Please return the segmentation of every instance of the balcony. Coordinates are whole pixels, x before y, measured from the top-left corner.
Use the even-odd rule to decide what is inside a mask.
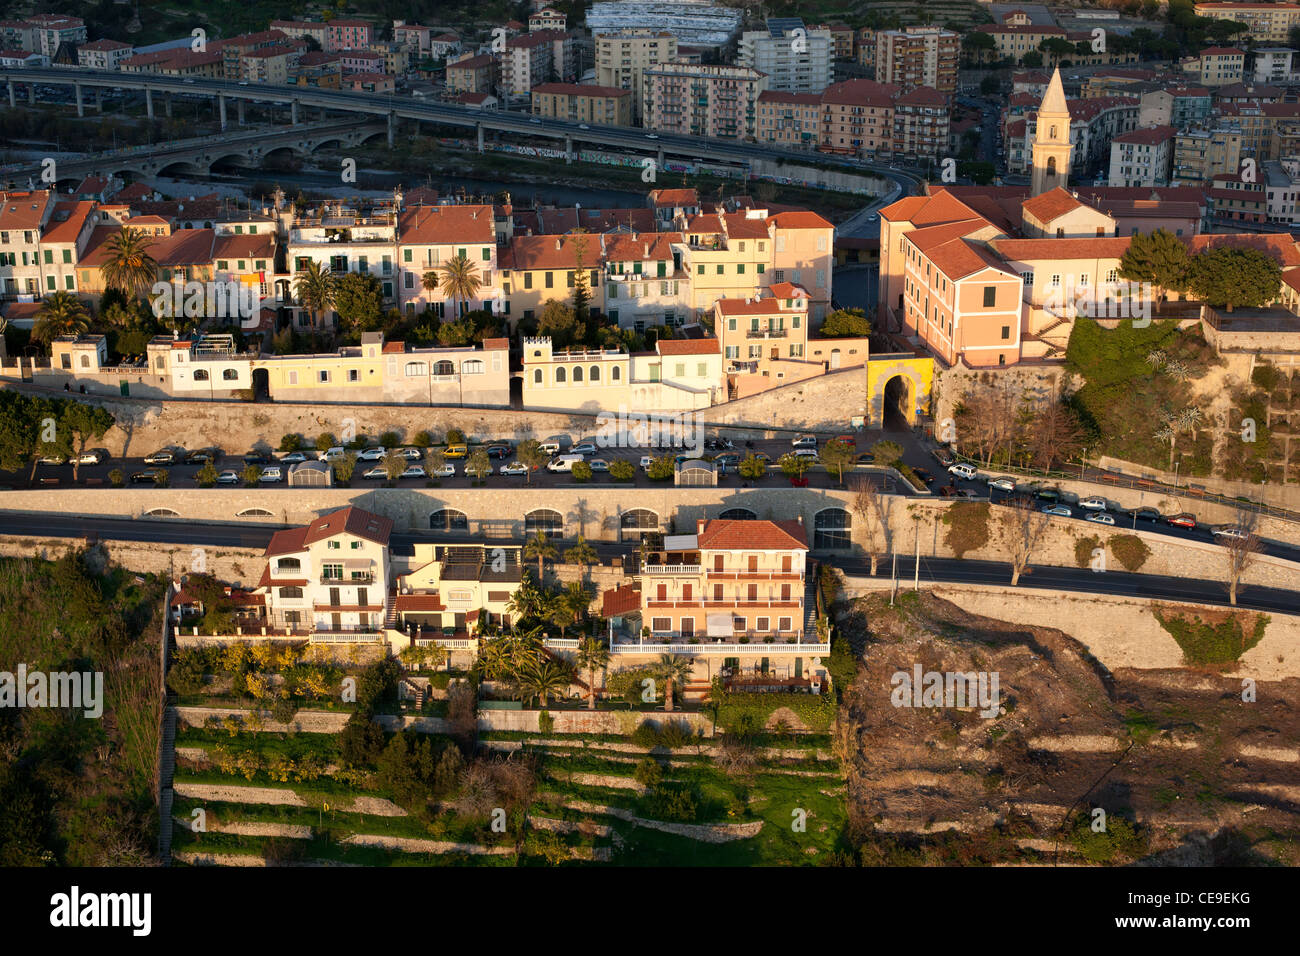
[[[642,654],[646,655],[673,654],[696,656],[738,656],[742,654],[758,654],[766,656],[777,653],[817,656],[830,654],[830,644],[804,641],[787,642],[787,636],[776,637],[770,645],[764,639],[767,635],[756,635],[743,642],[738,634],[729,639],[709,639],[692,635],[687,639],[674,634],[659,634],[644,642],[636,640],[616,640],[611,648],[611,654],[616,655]]]
[[[642,574],[677,575],[698,575],[701,570],[700,564],[659,564],[649,563],[642,566]]]
[[[746,338],[752,339],[785,338],[788,336],[788,330],[781,328],[776,329],[750,329],[746,331]]]
[[[349,577],[343,578],[322,574],[319,580],[319,584],[333,586],[364,585],[374,584],[375,579],[373,572],[355,572]]]

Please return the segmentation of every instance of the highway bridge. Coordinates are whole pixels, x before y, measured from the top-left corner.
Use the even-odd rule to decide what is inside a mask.
[[[258,169],[272,152],[285,150],[302,159],[324,146],[353,146],[385,133],[385,124],[336,119],[317,123],[300,124],[280,129],[261,128],[135,147],[89,156],[83,159],[60,159],[54,169],[57,184],[76,183],[91,175],[105,178],[125,172],[139,176],[207,174],[218,162]],[[41,164],[21,163],[0,167],[0,182],[18,188],[29,182],[39,185],[43,171]]]
[[[93,89],[136,90],[145,92],[147,115],[153,117],[155,93],[214,96],[224,130],[227,120],[227,102],[267,102],[290,106],[292,123],[297,124],[301,107],[363,114],[385,120],[391,146],[399,119],[476,130],[480,152],[484,147],[485,132],[492,131],[522,137],[561,140],[570,162],[575,157],[575,144],[654,155],[661,169],[668,157],[737,164],[751,170],[755,161],[806,165],[812,163],[839,168],[846,172],[876,175],[897,184],[902,194],[915,193],[921,180],[914,173],[849,157],[778,148],[772,145],[647,131],[639,128],[583,124],[504,110],[484,111],[457,104],[422,100],[396,94],[367,93],[306,87],[255,85],[219,79],[93,70],[68,67],[8,68],[0,70],[0,82],[4,82],[11,108],[18,104],[17,87],[26,86],[29,103],[36,103],[37,86],[73,86],[80,115],[84,113],[84,92]]]

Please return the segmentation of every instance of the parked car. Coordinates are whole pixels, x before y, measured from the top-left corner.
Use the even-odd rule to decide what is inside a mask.
[[[398,449],[398,453],[404,460],[420,462],[423,458],[423,452],[419,449],[411,447],[406,447]]]
[[[1069,507],[1062,505],[1050,505],[1042,508],[1042,513],[1053,516],[1072,517],[1072,512]]]
[[[1051,501],[1055,502],[1059,500],[1061,496],[1059,490],[1054,488],[1040,488],[1035,491],[1036,497],[1041,500]]]
[[[422,465],[416,464],[405,467],[400,477],[403,479],[426,479],[428,474]]]
[[[217,475],[216,482],[219,484],[225,484],[234,485],[240,483],[240,478],[239,473],[233,470],[224,470]]]
[[[249,452],[243,456],[242,460],[245,465],[266,465],[275,460],[270,455],[258,452]]]
[[[609,471],[609,464],[605,459],[599,458],[591,458],[587,463],[593,473]]]
[[[539,448],[543,453],[554,456],[560,453],[561,447],[560,442],[554,439],[550,439],[539,444]]]
[[[1134,519],[1146,521],[1157,522],[1161,519],[1161,514],[1157,509],[1151,508],[1143,507],[1131,510],[1129,513]]]
[[[130,479],[132,483],[155,483],[157,474],[162,470],[157,468],[149,468],[131,474]]]
[[[79,465],[96,465],[101,464],[109,459],[109,455],[107,451],[103,449],[96,449],[84,452],[78,457],[77,461]]]
[[[1180,514],[1172,515],[1164,519],[1170,526],[1178,527],[1186,529],[1194,529],[1196,526],[1196,520],[1195,516],[1188,513],[1182,513]]]
[[[804,448],[809,448],[816,449],[818,445],[818,440],[816,436],[810,435],[805,435],[794,438],[791,443],[795,449]]]
[[[503,459],[507,458],[513,453],[513,449],[509,444],[503,443],[494,443],[487,446],[485,450],[490,459]]]
[[[963,462],[958,462],[947,467],[948,472],[958,478],[966,480],[973,480],[977,476],[978,472],[974,466]]]
[[[592,442],[585,441],[574,445],[569,449],[569,453],[582,456],[597,454],[597,446]]]
[[[772,460],[770,456],[762,452],[754,453],[754,458],[768,467],[771,467]]]
[[[201,465],[210,463],[214,463],[219,454],[213,449],[199,449],[190,452],[184,456],[183,463],[189,465],[197,464]]]
[[[942,448],[937,448],[932,453],[936,460],[945,468],[955,463],[956,460],[954,456],[949,450]]]
[[[1107,507],[1106,501],[1102,498],[1098,496],[1090,496],[1085,498],[1080,499],[1078,503],[1079,507],[1088,510],[1096,510],[1105,511]]]
[[[302,463],[308,460],[306,455],[302,452],[291,452],[280,458],[280,462],[285,465]]]
[[[1235,540],[1246,540],[1249,536],[1249,532],[1240,528],[1232,526],[1226,526],[1218,528],[1212,530],[1212,536],[1225,538]]]
[[[716,456],[713,460],[715,466],[725,469],[733,469],[738,467],[742,458],[737,454],[731,453],[727,453]]]
[[[346,449],[341,446],[335,446],[319,453],[319,459],[326,462],[331,462],[344,459],[347,453]]]
[[[856,438],[854,435],[837,435],[833,440],[846,444],[852,447],[856,447]]]
[[[734,444],[731,440],[719,437],[715,437],[706,439],[704,445],[705,450],[710,451],[725,451],[733,448]]]
[[[653,457],[649,455],[644,455],[640,458],[639,467],[643,470],[648,470],[653,460]]]
[[[870,465],[875,463],[874,454],[870,453],[862,453],[857,456],[856,461],[857,465]]]
[[[504,476],[520,476],[527,475],[529,470],[528,466],[519,461],[514,461],[502,466],[499,473]]]
[[[977,500],[979,496],[973,491],[969,489],[958,489],[956,493],[956,498],[959,500]]]
[[[455,473],[455,469],[453,465],[449,463],[445,463],[432,470],[429,476],[433,478],[441,479],[454,477]]]
[[[1016,485],[1014,480],[1008,477],[1003,476],[990,479],[988,483],[990,488],[1010,493],[1014,492]]]
[[[459,459],[467,457],[468,453],[468,446],[464,443],[449,443],[444,452],[444,458]]]
[[[42,465],[61,465],[66,464],[68,460],[66,456],[56,454],[54,455],[48,455],[38,458],[38,463]]]
[[[162,449],[147,456],[143,459],[145,464],[150,465],[172,465],[176,463],[177,459],[176,451],[172,449]]]
[[[1090,522],[1113,526],[1116,523],[1114,517],[1105,511],[1091,511],[1085,515],[1085,520]]]
[[[367,480],[382,480],[387,478],[387,470],[382,466],[374,466],[363,472],[362,477]]]
[[[572,471],[574,465],[585,460],[581,454],[564,454],[556,457],[549,461],[546,467],[548,471],[559,473],[568,473]]]
[[[277,466],[272,466],[264,469],[258,479],[260,483],[280,483],[283,479],[283,473],[281,468]]]
[[[922,482],[928,486],[934,483],[935,478],[932,474],[925,470],[920,468],[915,468],[911,470]]]
[[[358,461],[377,461],[382,460],[387,451],[383,446],[376,446],[363,449],[358,453]]]
[[[814,448],[804,447],[797,447],[792,453],[795,457],[808,459],[815,463],[819,460],[817,452]]]

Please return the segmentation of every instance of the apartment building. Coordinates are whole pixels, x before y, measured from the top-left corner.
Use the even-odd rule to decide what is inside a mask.
[[[585,272],[591,297],[590,308],[603,310],[605,285],[602,279],[602,236],[584,234],[570,235],[515,236],[508,247],[501,251],[499,261],[501,292],[504,303],[504,313],[514,321],[538,317],[545,303],[550,300],[568,301],[572,296],[579,271]]]
[[[1246,53],[1242,49],[1231,47],[1214,47],[1201,50],[1197,55],[1183,58],[1180,62],[1180,68],[1203,86],[1217,87],[1240,82],[1244,79]]]
[[[643,127],[651,130],[715,138],[754,140],[757,129],[757,99],[767,87],[767,77],[753,69],[738,66],[704,65],[670,62],[644,70],[645,87]]]
[[[930,87],[916,87],[899,95],[894,101],[893,117],[894,121],[892,154],[896,157],[921,159],[939,156],[948,149],[950,140],[950,114],[947,97]]]
[[[834,24],[816,24],[811,29],[828,32],[831,37],[833,58],[837,60],[853,61],[855,57],[855,49],[856,35],[853,28],[842,23]]]
[[[722,356],[717,338],[657,340],[654,351],[630,354],[620,349],[585,349],[555,350],[549,337],[525,337],[523,348],[523,407],[530,410],[586,413],[627,409],[634,412],[677,412],[702,409],[723,400]]]
[[[315,21],[272,20],[268,29],[279,31],[287,37],[294,38],[303,38],[313,40],[322,52],[335,52],[334,48],[330,46],[330,31],[328,23]]]
[[[278,44],[249,51],[239,57],[240,78],[250,84],[267,85],[288,85],[290,73],[296,65],[303,52],[305,45]]]
[[[1297,59],[1297,52],[1288,47],[1258,47],[1253,51],[1254,59],[1253,71],[1251,77],[1255,83],[1278,84],[1282,85],[1296,83],[1300,78],[1300,63]]]
[[[822,95],[821,147],[824,151],[870,158],[892,156],[894,149],[894,101],[900,93],[899,87],[864,79],[856,79],[830,85]]]
[[[822,120],[822,95],[810,93],[797,93],[768,90],[759,95],[756,139],[762,143],[769,143],[787,148],[815,149],[819,148]]]
[[[1285,43],[1288,39],[1291,28],[1300,24],[1300,5],[1288,3],[1263,3],[1208,2],[1194,4],[1194,12],[1198,16],[1246,24],[1249,29],[1246,35],[1258,43]]]
[[[488,205],[417,205],[402,210],[398,223],[398,254],[395,276],[398,289],[398,308],[408,313],[430,309],[441,319],[455,319],[458,306],[461,311],[480,308],[495,312],[503,311],[502,277],[498,273],[499,266],[493,208]],[[477,294],[468,301],[459,303],[444,289],[442,271],[449,261],[462,257],[472,264],[480,284]],[[424,289],[423,280],[428,272],[435,272],[439,280],[437,287],[431,290]]]
[[[621,327],[641,332],[651,326],[684,324],[696,314],[691,303],[691,279],[682,264],[682,254],[677,247],[683,240],[683,234],[672,232],[604,236],[604,310],[610,321]]]
[[[121,61],[132,55],[133,49],[132,44],[110,39],[101,39],[93,42],[83,44],[78,47],[78,65],[83,68],[98,70],[113,70],[118,68]]]
[[[507,96],[527,98],[534,87],[550,80],[554,74],[559,73],[554,57],[554,35],[549,31],[510,38],[500,58],[501,86]]]
[[[747,640],[751,643],[801,643],[805,635],[805,575],[808,541],[802,521],[699,519],[694,534],[664,535],[661,548],[647,553],[639,568],[642,623],[650,632],[650,640],[661,643],[678,641],[686,643]]]
[[[417,643],[443,638],[466,639],[481,626],[490,625],[508,629],[512,624],[511,599],[523,581],[522,547],[505,544],[495,546],[417,542],[408,561],[409,570],[397,574],[390,626],[405,633]],[[464,513],[451,509],[443,509],[430,515],[433,530],[464,534],[468,532],[468,522]]]
[[[807,291],[789,283],[780,283],[748,299],[722,299],[714,304],[714,327],[722,346],[726,373],[730,376],[758,376],[775,378],[782,360],[804,360],[809,336],[809,304]]]
[[[669,31],[652,29],[625,29],[606,33],[596,33],[594,37],[595,57],[595,82],[601,86],[622,88],[631,92],[634,121],[640,121],[643,116],[644,70],[678,58],[678,48],[676,36]]]
[[[531,111],[534,115],[605,126],[632,126],[632,95],[630,91],[615,87],[566,83],[544,83],[531,88]]]
[[[207,52],[219,52],[223,59],[223,74],[225,78],[235,80],[244,79],[243,57],[254,52],[275,47],[297,49],[306,49],[306,42],[300,39],[291,38],[280,30],[269,30],[261,32],[241,35],[211,42],[207,48]]]
[[[1300,157],[1289,156],[1279,161],[1263,163],[1263,170],[1267,202],[1267,221],[1290,226],[1300,222]]]
[[[1168,185],[1173,164],[1178,131],[1172,126],[1148,126],[1118,136],[1112,139],[1108,181],[1109,186],[1148,187]]]
[[[1074,45],[1082,43],[1090,45],[1094,39],[1091,30],[1069,31],[1057,26],[1028,23],[1006,23],[998,25],[979,25],[973,29],[993,37],[995,49],[984,56],[986,60],[1010,59],[1020,65],[1027,54],[1038,53],[1042,55],[1044,63],[1050,66],[1056,65],[1058,60],[1067,60],[1074,65],[1110,65],[1139,62],[1138,52],[1118,52],[1112,44],[1103,51],[1091,52],[1080,52],[1078,46],[1061,56],[1041,50],[1041,44],[1047,40],[1062,40]]]
[[[342,57],[338,54],[321,51],[309,51],[300,55],[295,63],[288,67],[287,81],[290,85],[331,89],[340,89],[343,72]]]
[[[288,225],[287,262],[289,273],[284,283],[282,299],[289,300],[296,296],[296,277],[312,262],[338,276],[352,272],[375,275],[379,278],[384,302],[389,305],[396,305],[395,265],[398,255],[397,209],[389,201],[377,202],[368,207],[353,206],[339,200],[329,201],[294,216]],[[312,319],[304,309],[298,309],[297,322],[300,327],[308,327]],[[322,316],[317,319],[328,323],[329,318]]]
[[[1211,127],[1201,126],[1179,131],[1175,137],[1172,185],[1207,185],[1220,173],[1235,173],[1240,169],[1243,156],[1243,135],[1239,125],[1217,124]]]
[[[738,66],[749,68],[767,76],[767,89],[804,93],[820,93],[832,81],[832,62],[834,58],[834,42],[829,30],[820,28],[809,29],[800,18],[767,18],[766,29],[742,32],[736,60]]]
[[[30,31],[30,45],[23,48],[42,54],[53,62],[62,46],[75,47],[87,41],[87,31],[84,21],[77,17],[50,13],[30,16],[25,21]]]
[[[1243,102],[1219,102],[1216,115],[1223,122],[1237,126],[1241,129],[1243,152],[1252,155],[1259,161],[1278,159],[1283,153],[1282,144],[1284,131],[1300,123],[1300,103],[1247,101]]]
[[[340,59],[344,74],[353,73],[384,73],[384,55],[378,51],[352,49],[340,53]]]
[[[896,85],[905,90],[923,86],[932,88],[945,95],[951,96],[956,93],[958,64],[960,55],[961,37],[953,31],[934,27],[910,27],[902,30],[881,30],[876,35],[876,50],[874,60],[875,78],[877,82]]]
[[[306,526],[276,532],[264,551],[267,563],[256,589],[264,598],[269,626],[294,632],[339,633],[374,632],[377,638],[384,627],[391,574],[389,544],[393,523],[391,519],[350,506],[323,516]]]
[[[856,61],[874,77],[876,45],[876,30],[868,27],[863,27],[856,32],[855,39]]]
[[[47,190],[0,192],[0,295],[5,300],[33,301],[41,296],[43,287],[40,248],[41,235],[54,210],[55,194]]]
[[[528,20],[528,31],[532,32],[542,30],[554,30],[563,31],[567,29],[567,18],[565,14],[548,7],[531,13]]]
[[[43,293],[47,295],[55,291],[79,292],[76,277],[76,264],[88,247],[93,232],[100,219],[95,201],[81,200],[55,201],[40,238],[41,267],[43,275]]]
[[[1269,220],[1269,205],[1265,181],[1243,181],[1240,172],[1216,173],[1211,181],[1208,196],[1213,205],[1213,216],[1216,221],[1235,224],[1240,223],[1262,224]]]
[[[480,55],[466,54],[462,58],[448,62],[445,70],[447,91],[454,93],[492,93],[496,86],[497,78],[497,59],[490,55]]]
[[[1205,121],[1211,116],[1212,104],[1210,89],[1200,86],[1158,85],[1158,87],[1141,93],[1139,104],[1138,125],[1142,127],[1149,126],[1172,126],[1179,130]]]
[[[44,68],[50,65],[49,58],[39,53],[20,50],[10,50],[0,49],[0,68],[13,69],[21,69]]]
[[[187,49],[177,49],[145,54],[136,54],[118,61],[121,72],[142,73],[153,73],[171,76],[212,78],[217,79],[224,78],[224,56],[218,49],[200,53]]]
[[[326,42],[322,49],[332,52],[348,50],[368,49],[374,41],[373,26],[365,20],[334,18],[326,24]]]

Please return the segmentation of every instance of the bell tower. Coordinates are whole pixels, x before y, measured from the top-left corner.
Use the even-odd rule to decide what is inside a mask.
[[[1070,167],[1072,148],[1070,141],[1070,117],[1058,68],[1054,70],[1037,113],[1036,127],[1032,149],[1032,195],[1037,196],[1054,188],[1067,186]]]

